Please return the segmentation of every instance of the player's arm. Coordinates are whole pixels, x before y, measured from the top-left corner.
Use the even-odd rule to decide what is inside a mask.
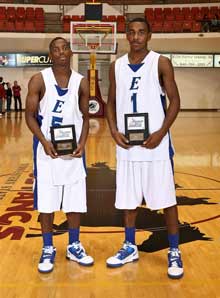
[[[157,131],[150,135],[150,137],[144,142],[144,146],[148,148],[154,148],[159,145],[164,136],[166,135],[170,128],[176,118],[180,108],[180,99],[179,94],[175,80],[173,67],[169,59],[163,56],[160,56],[159,61],[158,68],[159,76],[168,97],[169,101],[169,106],[166,113],[166,116],[163,123],[161,128]]]
[[[85,78],[84,77],[81,81],[79,89],[79,106],[81,113],[82,111],[83,122],[82,129],[78,144],[77,143],[77,148],[74,152],[73,156],[76,157],[80,157],[83,155],[87,138],[88,137],[89,125],[89,83],[87,79]]]
[[[111,134],[117,144],[122,147],[126,149],[130,147],[128,144],[128,141],[124,135],[118,131],[116,121],[116,90],[115,71],[115,62],[114,62],[110,65],[109,76],[109,82],[110,82],[108,94],[107,109],[107,117],[109,128],[110,128]]]
[[[25,115],[25,117],[27,125],[31,131],[37,138],[40,141],[44,148],[46,154],[51,156],[52,158],[56,158],[57,154],[51,142],[47,140],[41,131],[41,130],[37,121],[37,116],[40,98],[41,98],[42,91],[44,88],[44,84],[43,79],[41,74],[40,73],[35,75],[30,79],[28,86],[28,92],[26,100]]]

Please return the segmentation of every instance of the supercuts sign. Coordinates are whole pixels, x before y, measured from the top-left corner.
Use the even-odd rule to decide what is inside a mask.
[[[17,54],[9,53],[0,53],[0,68],[3,67],[38,67],[51,66],[52,62],[50,58],[49,57],[48,53],[15,53]]]

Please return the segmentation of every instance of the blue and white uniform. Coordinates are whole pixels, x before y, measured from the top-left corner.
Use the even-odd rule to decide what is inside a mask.
[[[166,208],[176,204],[176,200],[174,182],[171,162],[174,152],[169,132],[167,133],[157,147],[153,149],[149,149],[138,146],[134,146],[129,149],[125,149],[117,145],[117,179],[116,202],[116,208],[121,209],[134,209],[140,205],[144,197],[149,208],[154,209]],[[116,95],[116,107],[117,127],[119,132],[125,134],[124,114],[136,113],[148,113],[149,123],[149,133],[151,134],[161,128],[165,117],[165,97],[159,81],[158,68],[159,54],[151,50],[140,64],[130,64],[127,54],[116,60],[115,67]]]
[[[86,212],[86,191],[85,180],[86,174],[82,158],[68,158],[61,157],[53,159],[45,153],[44,149],[41,143],[34,136],[34,171],[35,181],[34,190],[35,206],[40,212],[49,213],[59,210],[62,208],[64,212]],[[51,140],[50,126],[69,125],[74,124],[76,132],[76,139],[79,140],[81,133],[83,123],[82,114],[79,108],[79,95],[78,97],[79,88],[82,77],[78,72],[72,71],[67,88],[63,89],[58,86],[52,68],[47,68],[41,72],[45,86],[45,93],[39,104],[38,121],[42,132],[47,140]]]

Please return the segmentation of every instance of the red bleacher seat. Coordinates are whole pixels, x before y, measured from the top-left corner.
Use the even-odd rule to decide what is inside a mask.
[[[122,33],[124,33],[126,31],[126,27],[125,18],[123,15],[118,15],[117,18],[117,32]]]
[[[5,21],[5,23],[6,31],[10,32],[14,32],[15,30],[15,25],[14,21],[9,20]]]
[[[179,7],[174,7],[173,10],[173,14],[176,15],[181,13],[181,8]]]
[[[173,12],[171,8],[164,8],[163,11],[164,15],[168,15],[173,13],[171,12]]]
[[[36,32],[43,33],[41,32],[45,32],[44,31],[45,25],[44,27],[45,23],[44,25],[44,20],[39,20],[41,21],[36,20],[35,23],[35,28]]]
[[[195,15],[193,16],[195,17],[200,11],[199,7],[192,7],[191,10],[191,14]]]
[[[174,21],[175,19],[175,15],[171,12],[170,14],[166,14],[165,16],[165,20],[170,21]]]
[[[35,26],[34,21],[30,20],[26,20],[25,23],[25,27],[24,25],[25,29],[25,32],[35,32]]]
[[[17,7],[16,12],[16,19],[19,20],[24,20],[26,17],[26,12],[24,7]]]
[[[182,31],[185,32],[192,32],[192,22],[190,21],[184,21],[182,27]]]
[[[163,32],[163,22],[161,21],[154,21],[152,24],[151,29],[152,27],[152,32],[154,33],[158,33]]]
[[[192,32],[201,32],[202,31],[202,27],[201,22],[193,22],[192,27]]]
[[[185,16],[188,14],[190,14],[190,7],[182,7],[182,12],[184,15]]]
[[[70,26],[71,16],[69,15],[64,15],[63,18],[63,32],[67,33],[70,32]]]
[[[26,10],[26,19],[29,20],[34,20],[35,16],[35,13],[34,8],[30,7],[27,7]]]
[[[164,14],[155,14],[155,16],[154,16],[156,21],[164,21]]]
[[[173,28],[175,33],[179,33],[182,32],[182,21],[175,21],[173,24]]]
[[[5,20],[0,20],[0,30],[1,32],[6,31],[5,26]]]
[[[17,32],[21,32],[25,31],[24,28],[24,21],[22,20],[16,20],[15,23],[15,31]]]
[[[185,18],[183,13],[181,12],[175,15],[176,22],[177,21],[184,21]]]
[[[203,14],[208,14],[209,12],[209,7],[201,7],[200,9]]]
[[[202,21],[204,17],[204,16],[201,12],[200,10],[194,17],[195,20],[198,21]]]
[[[157,15],[162,15],[163,13],[163,9],[161,8],[156,7],[155,9],[154,7],[154,14]]]
[[[0,8],[0,20],[5,20],[6,18],[6,7],[2,6]]]
[[[116,16],[114,15],[108,15],[107,18],[108,22],[116,22],[117,20]]]
[[[16,12],[15,7],[9,7],[8,6],[7,11],[6,15],[7,13],[7,19],[13,21],[14,21],[16,17]]]
[[[217,6],[213,6],[211,7],[210,8],[210,14],[214,16],[216,13],[218,16],[219,10]]]
[[[72,15],[71,20],[75,22],[80,22],[81,20],[81,16],[77,15]]]
[[[102,18],[102,22],[107,22],[108,20],[107,16],[105,15],[103,15]]]
[[[146,8],[144,12],[146,20],[149,22],[155,21],[154,20],[154,12],[153,8]]]
[[[163,21],[164,20],[164,16],[163,9],[161,8],[155,8],[154,11],[154,17],[156,21]]]
[[[194,16],[191,12],[188,14],[184,15],[185,20],[190,21],[194,20]]]
[[[43,8],[38,7],[36,8],[35,9],[35,19],[38,20],[44,20],[44,12]]]
[[[174,26],[173,21],[165,21],[163,25],[163,32],[170,33],[174,32]]]

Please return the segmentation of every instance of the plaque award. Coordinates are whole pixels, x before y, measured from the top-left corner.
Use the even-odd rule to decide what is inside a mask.
[[[75,132],[75,126],[73,125],[63,125],[65,126],[61,126],[51,127],[51,141],[58,155],[65,155],[72,154],[73,152],[77,147],[76,137]]]
[[[131,114],[125,114],[125,135],[128,140],[130,145],[142,145],[149,135],[148,120],[148,113],[133,113]]]

